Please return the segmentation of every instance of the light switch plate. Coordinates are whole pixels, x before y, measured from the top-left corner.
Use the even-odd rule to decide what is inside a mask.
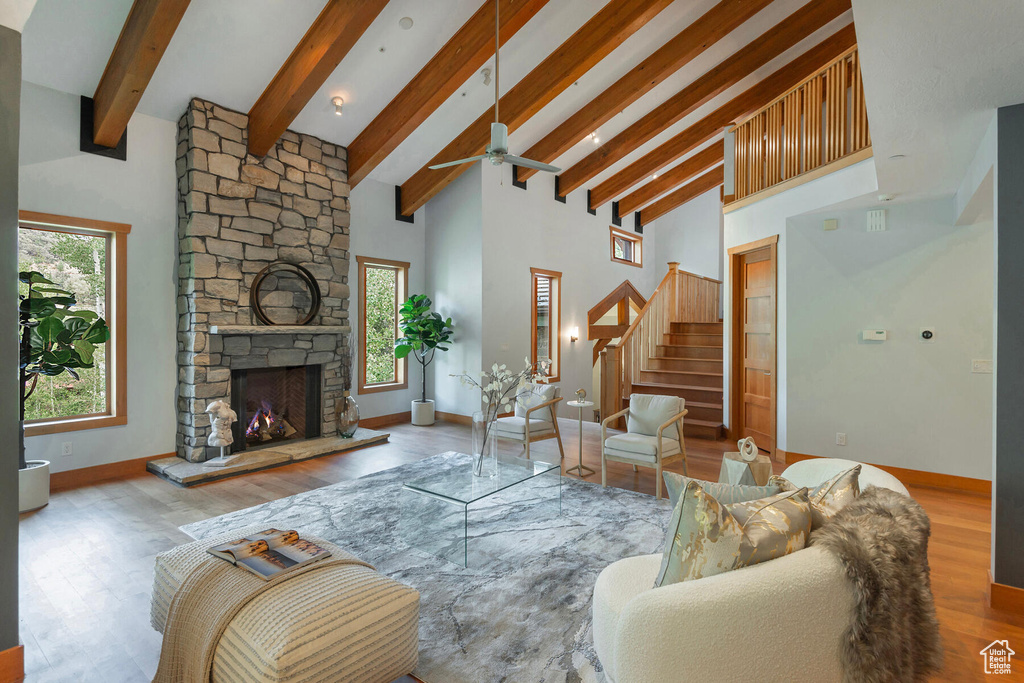
[[[971,372],[977,374],[993,374],[993,360],[988,360],[976,359],[972,361],[972,365]]]
[[[865,341],[886,341],[887,337],[887,332],[883,329],[867,329],[862,331],[862,339]]]

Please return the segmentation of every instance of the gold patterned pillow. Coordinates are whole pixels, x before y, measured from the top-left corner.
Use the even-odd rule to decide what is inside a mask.
[[[721,503],[708,493],[694,480],[689,480],[673,511],[666,537],[666,546],[655,586],[702,578],[782,556],[805,547],[811,528],[811,514],[806,489],[784,492],[763,499],[732,504]]]
[[[812,513],[812,530],[818,529],[828,521],[841,509],[856,499],[860,494],[859,481],[859,476],[862,466],[858,464],[852,468],[839,473],[827,481],[807,491]],[[796,486],[781,476],[773,475],[769,480],[769,485],[778,485],[782,491],[790,491],[797,490]]]

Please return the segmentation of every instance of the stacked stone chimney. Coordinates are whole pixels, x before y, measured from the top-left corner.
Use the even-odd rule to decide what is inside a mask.
[[[230,403],[231,369],[322,364],[323,436],[335,435],[334,406],[350,379],[351,353],[347,335],[337,328],[348,325],[349,195],[346,148],[287,130],[263,159],[247,154],[247,116],[195,98],[179,122],[177,156],[178,197],[178,416],[177,453],[190,461],[205,460],[209,420],[205,412],[207,405],[220,398]],[[302,333],[269,335],[244,327],[259,325],[250,307],[249,288],[257,272],[278,259],[301,265],[314,274],[323,296],[319,314]],[[304,304],[286,286],[270,294],[273,309],[279,317]]]

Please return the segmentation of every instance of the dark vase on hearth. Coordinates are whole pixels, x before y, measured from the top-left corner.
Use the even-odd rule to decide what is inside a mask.
[[[341,400],[337,402],[335,412],[336,422],[339,434],[344,438],[351,438],[355,433],[357,429],[359,420],[359,410],[358,406],[348,391],[345,391]]]

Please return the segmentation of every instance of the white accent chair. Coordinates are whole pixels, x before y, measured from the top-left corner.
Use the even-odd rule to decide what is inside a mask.
[[[828,682],[844,680],[839,657],[845,633],[854,616],[854,589],[837,557],[820,548],[810,547],[773,560],[704,578],[653,588],[662,561],[662,553],[625,558],[606,567],[596,581],[592,605],[594,648],[610,683],[675,683],[692,680],[710,683],[754,680],[767,683],[801,680]],[[835,459],[815,459],[792,464],[782,475],[797,486],[814,486],[859,463]],[[906,488],[895,477],[875,467],[863,464],[859,479],[861,489],[874,485],[907,494]],[[771,644],[765,647],[751,646],[754,641]]]
[[[629,407],[604,419],[602,423],[602,488],[607,486],[607,460],[632,464],[635,472],[638,465],[656,469],[656,498],[662,498],[662,466],[681,458],[686,472],[687,466],[685,444],[683,436],[683,419],[687,412],[684,399],[678,397],[641,394],[631,394]],[[608,436],[608,426],[622,416],[626,417],[627,432]]]
[[[565,459],[557,421],[556,408],[561,399],[560,388],[556,385],[532,383],[528,385],[529,393],[519,398],[516,402],[513,416],[497,418],[494,428],[496,437],[521,443],[525,451],[525,457],[530,459],[530,444],[540,441],[555,438],[557,442],[561,458]]]

